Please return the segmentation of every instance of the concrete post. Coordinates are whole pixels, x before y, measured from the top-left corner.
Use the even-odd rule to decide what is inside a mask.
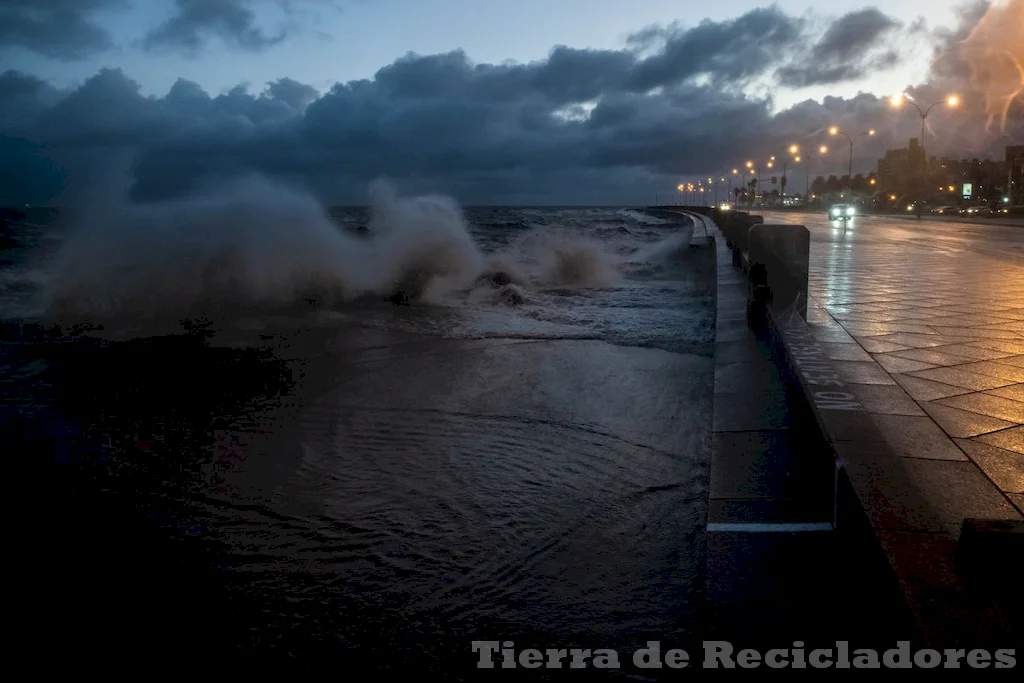
[[[806,321],[809,268],[809,232],[806,227],[795,225],[772,225],[758,224],[751,228],[748,235],[749,242],[748,253],[752,273],[756,273],[757,282],[750,283],[755,287],[766,286],[774,309],[780,310],[792,305]],[[757,303],[762,303],[763,293]]]

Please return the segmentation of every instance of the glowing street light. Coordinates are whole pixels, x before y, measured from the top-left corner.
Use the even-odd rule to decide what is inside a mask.
[[[873,129],[860,133],[852,137],[835,126],[832,126],[829,130],[830,135],[834,136],[839,135],[846,137],[849,142],[849,157],[848,180],[848,190],[852,195],[852,160],[853,154],[854,138],[866,135],[870,136],[874,136],[876,131]]]
[[[799,146],[795,144],[792,144],[789,149],[789,152],[794,155],[796,155],[799,151]]]
[[[753,161],[747,161],[746,163],[746,167],[749,169],[753,168],[754,164]]]
[[[891,103],[894,108],[900,108],[906,102],[913,106],[920,115],[921,125],[920,141],[924,166],[927,171],[927,156],[925,153],[925,126],[926,118],[934,107],[944,104],[952,109],[959,105],[959,100],[958,96],[951,94],[944,99],[931,104],[927,109],[923,110],[909,97],[903,93],[899,93],[892,96]]]

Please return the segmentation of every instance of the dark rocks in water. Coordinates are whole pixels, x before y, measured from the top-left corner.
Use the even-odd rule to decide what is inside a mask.
[[[503,287],[512,284],[513,280],[508,274],[499,271],[493,274],[490,279],[493,284]]]
[[[525,298],[521,290],[513,284],[509,284],[502,288],[499,294],[499,300],[503,303],[511,306],[520,305],[525,302]]]
[[[23,337],[26,342],[39,342],[45,340],[45,330],[43,326],[37,323],[24,324],[23,333]]]
[[[91,323],[75,323],[69,328],[68,333],[71,336],[81,336],[90,331],[100,331],[105,328],[101,325],[95,325]]]
[[[400,291],[385,299],[396,305],[410,305],[413,297],[409,295],[402,291]]]
[[[0,323],[0,341],[20,341],[21,337],[21,324],[17,322],[4,321]]]
[[[488,284],[497,287],[505,287],[516,282],[514,279],[509,273],[501,270],[482,274],[477,279],[477,283]]]

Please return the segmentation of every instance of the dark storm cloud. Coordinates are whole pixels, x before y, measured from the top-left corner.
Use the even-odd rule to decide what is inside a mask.
[[[799,44],[807,39],[804,20],[786,15],[776,5],[751,11],[736,19],[722,22],[704,21],[694,28],[686,29],[675,27],[659,32],[653,29],[646,29],[633,38],[633,43],[648,46],[657,38],[664,42],[660,52],[638,64],[631,78],[632,88],[646,90],[677,82],[696,75],[705,74],[720,81],[736,82],[760,74],[788,58]]]
[[[902,24],[887,16],[874,7],[847,13],[831,24],[822,37],[798,63],[785,66],[776,71],[776,75],[782,85],[798,87],[836,83],[858,79],[870,72],[892,67],[900,61],[900,54],[891,49],[885,49],[883,41],[902,28]]]
[[[96,10],[125,8],[129,4],[124,0],[0,0],[0,45],[25,48],[47,57],[64,60],[79,59],[111,47],[111,39],[109,33],[95,21]]]
[[[190,52],[196,52],[212,34],[222,38],[228,43],[249,50],[259,50],[281,42],[285,34],[269,35],[256,26],[256,16],[249,3],[242,0],[175,0],[175,14],[147,35],[145,45],[151,48],[182,48]]]
[[[309,187],[331,202],[361,202],[369,179],[385,174],[415,191],[445,191],[468,203],[537,202],[616,203],[653,200],[644,188],[673,187],[682,175],[706,175],[784,150],[791,142],[814,148],[828,140],[827,127],[834,124],[852,132],[874,128],[880,133],[857,144],[855,166],[871,165],[887,148],[913,134],[914,121],[873,95],[808,101],[774,114],[771,101],[752,97],[736,86],[767,76],[811,52],[837,60],[862,50],[885,59],[889,20],[869,13],[841,19],[844,30],[863,25],[875,41],[820,31],[773,8],[755,10],[733,21],[645,30],[628,49],[617,51],[556,47],[546,59],[527,64],[473,64],[462,51],[426,56],[410,54],[380,69],[373,78],[338,84],[325,94],[289,78],[211,96],[195,83],[179,79],[164,97],[147,97],[119,70],[104,70],[72,92],[60,93],[32,77],[9,71],[0,79],[0,151],[28,170],[14,190],[25,193],[35,177],[39,196],[56,197],[61,190],[44,158],[64,168],[66,178],[106,177],[128,168],[131,194],[144,201],[187,193],[199,184],[255,170]],[[842,146],[834,148],[818,172],[845,170],[846,152]],[[34,114],[10,116],[11,109]]]
[[[261,3],[257,0],[174,0],[173,15],[147,34],[143,44],[150,49],[170,49],[196,53],[212,38],[218,38],[229,46],[251,51],[259,51],[280,43],[289,35],[288,27],[269,33],[258,24],[255,8]],[[298,16],[301,5],[306,4],[336,6],[332,0],[273,0],[277,6],[283,9],[291,16]]]

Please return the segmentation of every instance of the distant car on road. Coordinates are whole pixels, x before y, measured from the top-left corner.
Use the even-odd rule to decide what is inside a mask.
[[[828,214],[831,220],[848,220],[854,216],[856,212],[855,208],[851,205],[847,204],[834,204],[829,209]]]
[[[993,211],[988,205],[979,205],[966,208],[966,215],[977,217],[987,217],[995,215]]]
[[[955,215],[957,212],[957,208],[953,206],[940,206],[931,210],[931,213],[935,215]]]

